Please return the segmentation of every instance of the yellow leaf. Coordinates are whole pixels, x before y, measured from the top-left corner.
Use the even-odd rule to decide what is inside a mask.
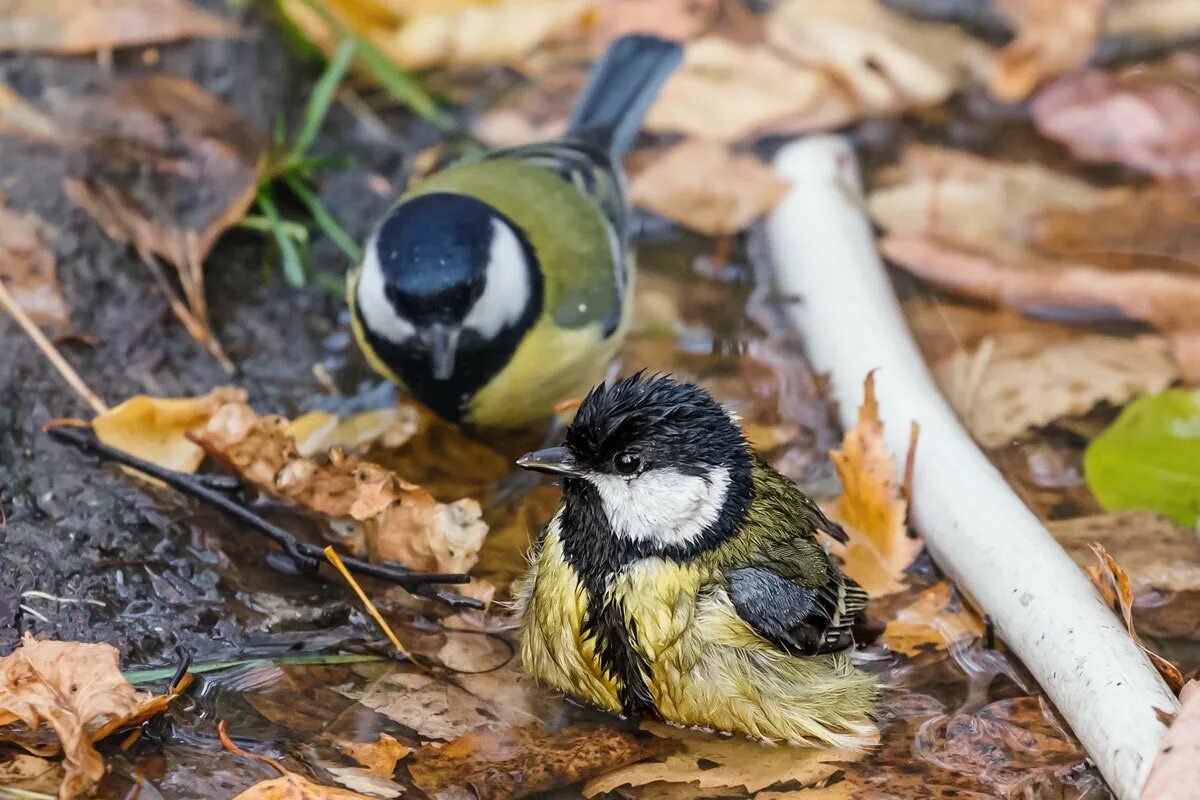
[[[12,742],[37,755],[64,754],[64,778],[59,790],[59,798],[67,800],[90,790],[105,774],[104,762],[92,744],[123,727],[133,726],[164,710],[174,695],[154,696],[136,691],[120,672],[119,652],[110,645],[36,640],[27,633],[20,647],[0,660],[0,741]],[[42,734],[43,722],[53,731],[53,739]]]
[[[385,733],[380,733],[377,742],[357,742],[343,741],[338,743],[338,748],[347,754],[373,774],[382,778],[392,778],[397,762],[411,752],[411,748]]]
[[[874,391],[873,375],[868,375],[864,385],[864,401],[860,409],[856,427],[845,433],[841,448],[830,453],[842,483],[843,495],[835,501],[831,510],[835,519],[846,527],[850,540],[844,551],[845,573],[854,579],[873,597],[894,593],[905,586],[901,573],[912,563],[922,546],[921,540],[909,536],[906,522],[907,502],[902,495],[896,472],[896,463],[886,446]]]
[[[983,623],[971,609],[963,606],[950,582],[941,582],[923,592],[910,604],[899,611],[894,619],[889,621],[882,637],[883,644],[893,651],[914,657],[929,645],[936,650],[944,650],[949,645],[964,639],[982,636],[984,632]]]
[[[245,401],[245,391],[231,387],[220,387],[201,397],[176,399],[135,396],[94,419],[91,425],[100,441],[167,469],[190,473],[198,468],[204,456],[203,450],[188,438],[188,433],[205,425],[212,414],[225,404]]]

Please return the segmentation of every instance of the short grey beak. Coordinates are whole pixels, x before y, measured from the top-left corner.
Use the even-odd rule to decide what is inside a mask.
[[[526,454],[516,461],[517,465],[525,469],[544,473],[569,477],[582,477],[573,457],[566,448],[560,446],[549,448]]]
[[[437,380],[448,380],[454,372],[456,353],[459,334],[459,329],[439,322],[432,324],[422,332],[421,338],[429,353],[433,376]]]

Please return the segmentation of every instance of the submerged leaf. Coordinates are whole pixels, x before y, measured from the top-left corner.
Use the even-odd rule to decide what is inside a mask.
[[[368,796],[344,789],[319,785],[296,773],[287,772],[279,777],[261,782],[238,794],[233,800],[372,800]]]
[[[894,593],[904,587],[903,573],[923,547],[921,540],[909,535],[907,524],[907,502],[901,493],[901,478],[897,475],[896,462],[885,443],[874,390],[873,374],[865,380],[864,397],[855,428],[845,433],[841,448],[829,452],[842,483],[843,493],[832,506],[832,516],[846,527],[850,540],[844,551],[845,573],[854,579],[873,597]]]
[[[413,749],[382,732],[376,742],[359,742],[343,741],[338,743],[338,749],[346,753],[366,769],[378,777],[390,779],[395,771],[396,763],[407,756]]]
[[[240,32],[236,25],[213,14],[197,9],[187,0],[3,0],[0,4],[0,51],[29,51],[77,54],[129,46],[163,43],[187,38],[236,36]]]
[[[154,696],[136,691],[120,672],[119,653],[111,645],[74,642],[38,641],[27,633],[20,647],[0,660],[0,740],[14,743],[37,755],[63,754],[65,772],[58,797],[67,800],[90,790],[105,774],[104,762],[93,743],[124,727],[133,726],[163,711],[174,695]]]
[[[630,201],[636,205],[710,236],[730,235],[739,231],[776,207],[789,186],[756,157],[748,154],[735,154],[719,143],[700,139],[687,139],[654,160],[649,167],[636,175],[630,186]]]
[[[445,744],[427,745],[414,752],[407,765],[414,783],[432,798],[472,797],[481,800],[516,799],[576,783],[661,753],[670,748],[670,742],[647,734],[607,727],[577,726],[555,729],[537,723],[513,728],[486,728],[474,731]]]
[[[819,782],[836,772],[840,764],[862,759],[862,751],[831,748],[804,748],[768,745],[737,736],[721,736],[708,732],[677,729],[655,722],[646,722],[642,727],[659,737],[682,744],[680,751],[657,760],[633,764],[591,780],[584,786],[583,795],[589,798],[629,786],[635,787],[660,782],[671,784],[697,784],[703,790],[740,787],[751,794],[776,784],[795,783],[804,786]]]
[[[1125,408],[1115,422],[1089,445],[1085,457],[1087,483],[1107,510],[1144,509],[1160,513],[1187,527],[1194,527],[1200,519],[1200,391],[1178,389],[1138,398]]]
[[[1200,639],[1200,619],[1194,611],[1200,607],[1200,539],[1195,530],[1184,528],[1157,514],[1147,511],[1124,511],[1049,522],[1047,528],[1078,565],[1085,569],[1095,564],[1095,555],[1090,546],[1095,543],[1102,545],[1126,571],[1133,594],[1133,614],[1139,630],[1152,636]]]
[[[910,656],[915,656],[928,647],[937,650],[944,650],[950,645],[966,639],[980,637],[984,632],[983,623],[975,612],[964,605],[949,582],[943,581],[921,593],[912,603],[899,610],[894,618],[889,622],[882,636],[882,643],[891,650]]]

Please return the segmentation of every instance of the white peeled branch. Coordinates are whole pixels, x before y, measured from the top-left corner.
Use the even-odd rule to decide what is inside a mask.
[[[1165,729],[1154,710],[1176,711],[1179,703],[1080,570],[1010,488],[966,432],[932,380],[906,326],[865,214],[856,159],[847,141],[836,137],[811,137],[786,146],[775,160],[776,171],[793,185],[768,222],[768,237],[781,293],[797,299],[787,305],[791,321],[803,335],[814,367],[829,373],[844,425],[853,426],[867,373],[876,369],[876,393],[889,447],[897,455],[906,452],[911,420],[921,425],[913,478],[912,520],[938,564],[994,622],[999,636],[1022,660],[1059,709],[1120,800],[1137,800]]]

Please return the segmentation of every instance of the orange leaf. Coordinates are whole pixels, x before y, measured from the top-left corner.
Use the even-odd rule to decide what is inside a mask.
[[[843,494],[833,505],[831,515],[847,529],[850,540],[844,552],[845,572],[859,583],[872,597],[890,594],[903,588],[902,572],[912,563],[922,546],[921,540],[909,535],[906,522],[907,507],[896,472],[896,461],[885,444],[874,391],[873,375],[868,375],[864,385],[864,399],[855,429],[845,432],[841,448],[830,453],[843,487]]]
[[[1184,681],[1181,671],[1175,664],[1148,649],[1136,631],[1132,615],[1133,593],[1128,575],[1102,545],[1096,543],[1091,546],[1100,563],[1088,568],[1088,573],[1107,604],[1121,617],[1130,636],[1143,651],[1171,689],[1177,694],[1183,689]]]

